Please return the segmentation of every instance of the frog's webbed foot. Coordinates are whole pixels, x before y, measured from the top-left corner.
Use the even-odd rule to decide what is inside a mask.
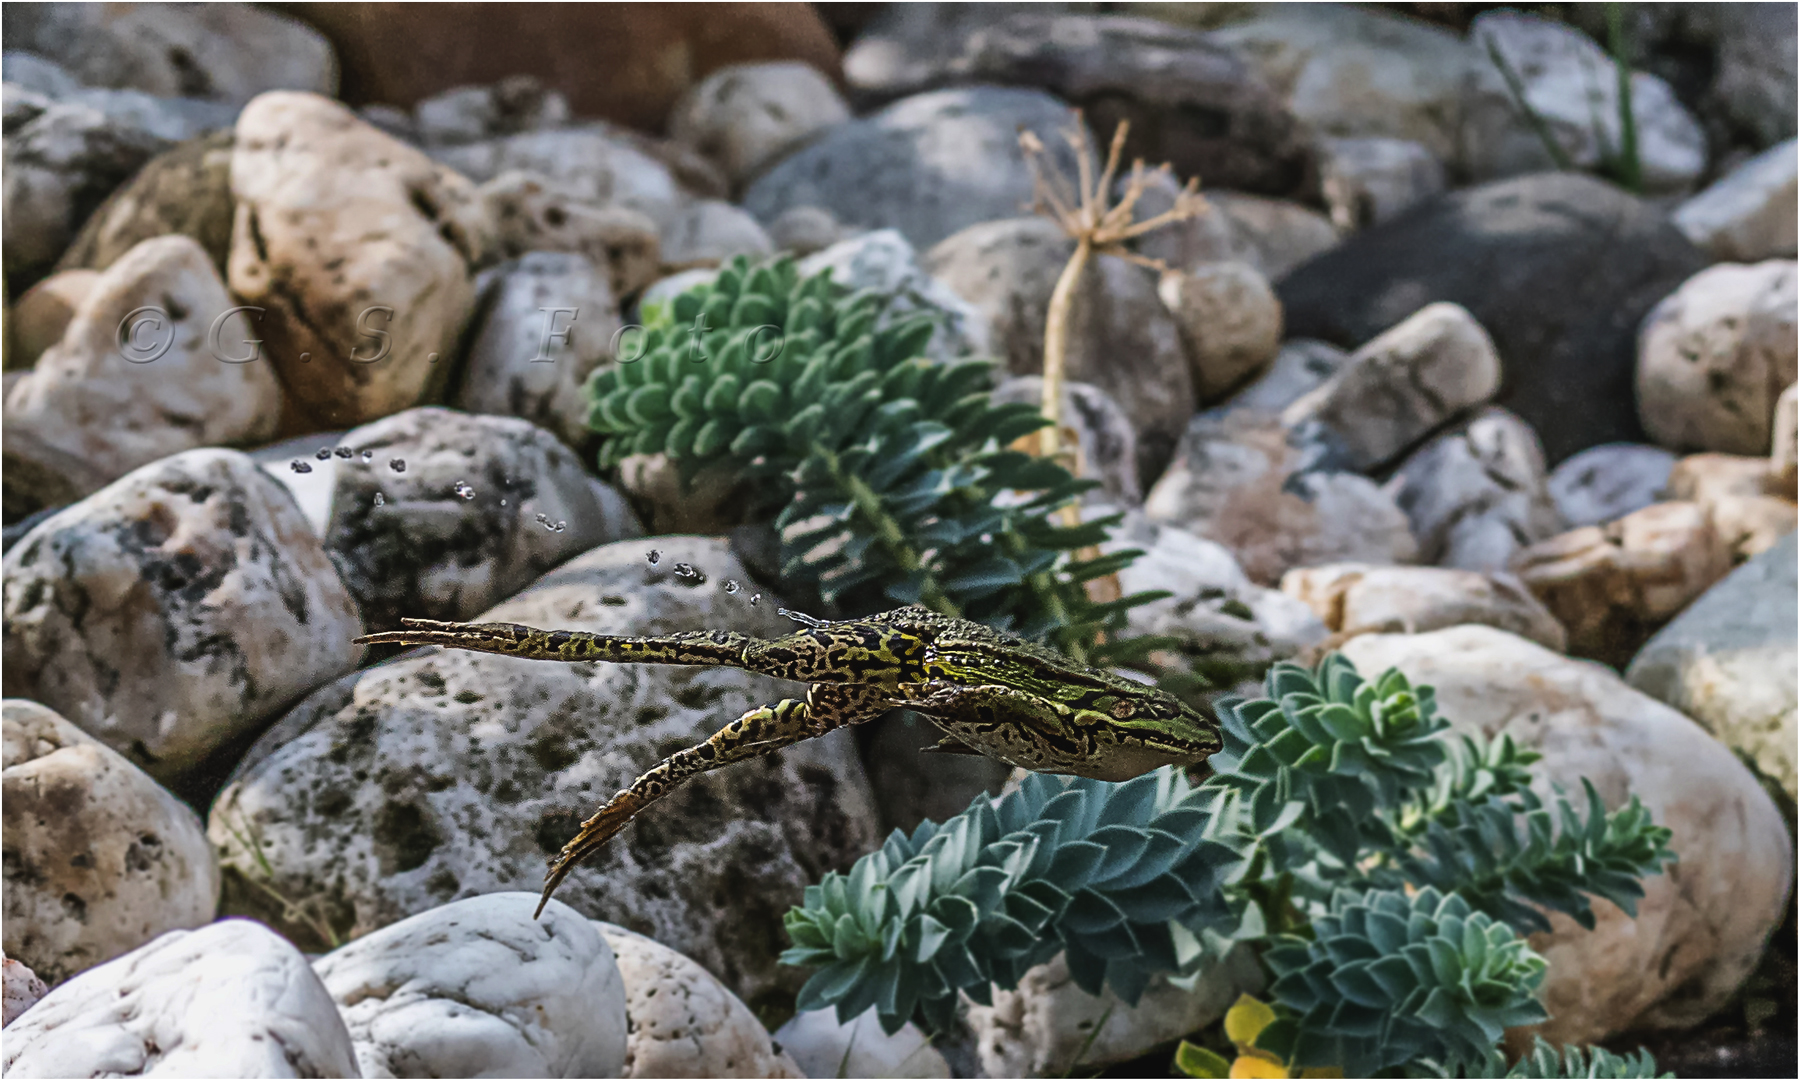
[[[790,699],[747,712],[701,744],[679,751],[657,764],[608,801],[552,859],[535,917],[539,915],[555,890],[581,860],[601,848],[642,811],[693,776],[830,732],[837,727],[871,719],[887,709],[879,693],[863,686],[813,684],[805,701]]]

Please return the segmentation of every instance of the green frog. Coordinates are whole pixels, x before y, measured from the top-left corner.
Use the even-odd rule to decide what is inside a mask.
[[[705,740],[659,762],[605,804],[552,860],[537,913],[576,864],[609,841],[636,815],[695,775],[875,718],[894,707],[907,708],[931,718],[945,736],[925,752],[983,754],[1023,769],[1113,781],[1128,780],[1166,764],[1197,765],[1223,746],[1217,723],[1166,692],[1108,672],[1076,663],[1052,649],[1015,638],[979,624],[913,605],[863,618],[827,622],[785,611],[804,628],[772,641],[723,630],[646,637],[609,636],[504,623],[455,623],[407,619],[403,629],[359,637],[357,644],[435,645],[532,659],[731,667],[808,684],[807,696],[753,709]]]

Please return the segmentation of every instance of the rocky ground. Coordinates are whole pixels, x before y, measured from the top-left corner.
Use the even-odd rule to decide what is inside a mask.
[[[1040,400],[1047,304],[1074,243],[1027,207],[1033,190],[1017,134],[1132,123],[1128,154],[1173,166],[1144,196],[1143,216],[1171,207],[1178,181],[1199,178],[1207,210],[1091,263],[1073,299],[1064,418],[1082,448],[1091,512],[1126,512],[1108,547],[1144,549],[1119,584],[1174,594],[1133,612],[1133,630],[1178,638],[1165,663],[1237,678],[1329,648],[1432,685],[1452,721],[1540,749],[1549,777],[1648,805],[1681,857],[1629,918],[1606,905],[1592,934],[1562,920],[1531,943],[1550,960],[1550,1038],[1654,1049],[1665,1067],[1700,1075],[1792,1075],[1799,395],[1795,15],[1790,4],[1628,4],[1633,155],[1628,154],[1604,6],[1141,4],[403,9],[378,5],[8,5],[4,17],[4,1071],[9,1075],[459,1076],[1138,1075],[1166,1070],[1171,1043],[1217,1019],[1255,965],[1194,993],[1155,983],[1135,1009],[1076,990],[1058,960],[969,1014],[958,1040],[791,1011],[804,972],[778,965],[783,911],[894,828],[953,813],[1006,776],[986,759],[919,758],[919,721],[900,715],[700,778],[574,872],[540,921],[529,918],[543,864],[606,793],[783,688],[743,672],[528,663],[468,652],[361,650],[350,639],[408,618],[497,619],[601,632],[783,631],[764,534],[653,459],[597,473],[582,383],[616,359],[620,329],[733,257],[783,254],[939,320],[928,354],[998,358],[1002,400]]]

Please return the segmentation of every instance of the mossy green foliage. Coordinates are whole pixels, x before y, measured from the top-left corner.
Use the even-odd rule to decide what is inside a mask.
[[[856,614],[914,602],[1031,638],[1047,638],[1082,659],[1097,660],[1090,648],[1102,632],[1121,629],[1125,611],[1157,593],[1093,604],[1081,583],[1127,565],[1136,551],[1080,561],[1071,554],[1102,542],[1115,517],[1066,528],[1056,516],[1092,486],[1057,464],[1007,447],[1047,423],[1028,403],[994,404],[990,398],[991,364],[982,361],[936,362],[922,355],[935,325],[927,314],[891,318],[879,293],[847,291],[825,274],[800,279],[790,259],[753,266],[740,257],[712,283],[688,290],[647,315],[642,335],[625,337],[621,362],[598,371],[589,382],[589,423],[601,436],[599,466],[610,469],[631,454],[664,453],[690,475],[704,465],[722,464],[742,480],[744,496],[782,531],[783,576],[805,580],[842,613]]]
[[[1603,897],[1632,912],[1643,878],[1672,860],[1667,829],[1654,825],[1637,800],[1609,814],[1587,784],[1582,809],[1559,792],[1546,804],[1528,789],[1536,756],[1507,740],[1452,739],[1429,687],[1414,687],[1396,670],[1367,681],[1335,654],[1313,671],[1283,663],[1267,673],[1265,699],[1226,698],[1217,705],[1226,743],[1199,786],[1170,768],[1121,785],[1035,775],[995,804],[982,797],[941,827],[926,822],[911,838],[898,833],[845,877],[829,874],[787,918],[790,963],[823,966],[801,994],[802,1009],[834,1005],[846,1021],[873,1004],[890,1030],[910,1018],[938,1030],[952,1017],[956,989],[984,1001],[991,985],[1011,989],[1027,968],[1063,950],[1076,983],[1096,994],[1105,985],[1132,1004],[1154,973],[1193,979],[1238,943],[1256,943],[1271,976],[1270,990],[1281,1017],[1256,1043],[1296,1067],[1340,1067],[1357,1076],[1428,1066],[1449,1075],[1486,1068],[1503,1027],[1544,1019],[1534,995],[1546,967],[1523,938],[1546,924],[1540,909],[1564,912],[1591,926],[1590,896]]]

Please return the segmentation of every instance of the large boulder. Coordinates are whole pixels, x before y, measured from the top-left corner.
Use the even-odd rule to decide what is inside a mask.
[[[1582,777],[1591,780],[1607,807],[1616,809],[1637,795],[1658,824],[1669,828],[1679,861],[1645,881],[1635,920],[1606,900],[1594,901],[1597,929],[1589,932],[1561,913],[1550,914],[1551,932],[1532,935],[1530,944],[1550,962],[1540,998],[1552,1018],[1540,1031],[1556,1043],[1593,1043],[1634,1028],[1690,1028],[1724,1004],[1755,966],[1787,903],[1793,880],[1793,846],[1777,806],[1734,755],[1691,720],[1632,688],[1614,673],[1596,664],[1573,660],[1490,626],[1464,626],[1421,635],[1365,635],[1345,643],[1343,652],[1370,676],[1395,665],[1415,684],[1433,685],[1441,712],[1460,731],[1509,736],[1544,756],[1537,768],[1539,796],[1556,783],[1578,797]]]
[[[219,884],[218,864],[196,813],[119,754],[38,702],[7,699],[0,714],[4,730],[5,950],[54,984],[138,947],[169,930],[204,926],[215,916]]]
[[[1418,634],[1461,625],[1485,625],[1508,631],[1559,652],[1566,648],[1567,633],[1560,623],[1513,575],[1437,567],[1372,566],[1350,562],[1289,570],[1282,578],[1281,591],[1304,602],[1333,634],[1356,635],[1373,632]]]
[[[531,893],[501,892],[456,901],[387,926],[316,959],[312,967],[341,1011],[363,1076],[479,1076],[610,1077],[622,1075],[626,1038],[625,987],[611,949],[594,925],[564,904],[552,901],[537,920],[531,915],[539,899]]]
[[[349,643],[363,624],[316,535],[286,491],[243,453],[203,448],[153,462],[42,522],[4,554],[4,694],[43,702],[165,783],[196,773],[213,754],[249,738],[306,692],[353,667],[362,651]]]
[[[400,413],[322,442],[330,460],[302,459],[301,464],[333,471],[333,486],[324,543],[369,628],[394,628],[402,617],[465,620],[517,591],[557,565],[596,545],[642,533],[635,516],[616,491],[587,473],[576,453],[542,428],[515,418],[466,414],[428,406]]]
[[[546,180],[571,196],[591,205],[639,212],[661,230],[677,223],[691,196],[671,165],[642,144],[610,126],[590,124],[572,127],[521,132],[461,145],[431,147],[432,158],[482,185],[516,171]]]
[[[403,657],[321,690],[266,735],[213,805],[208,830],[223,856],[225,910],[255,914],[303,941],[320,940],[319,920],[341,939],[354,938],[454,899],[496,891],[538,889],[544,865],[602,802],[668,753],[701,742],[733,718],[793,693],[778,681],[734,670],[547,663],[455,650],[432,650]],[[608,846],[575,868],[556,896],[583,914],[638,927],[716,972],[754,1004],[797,988],[802,972],[777,967],[780,937],[770,931],[807,885],[875,845],[874,811],[849,730],[697,777],[646,812]],[[773,597],[754,605],[724,585],[749,578],[721,540],[663,537],[596,547],[480,617],[552,628],[643,634],[728,628],[768,638],[789,632]],[[307,906],[305,919],[270,900],[271,889]],[[235,835],[261,837],[260,858],[245,852]]]
[[[849,108],[829,79],[817,69],[800,61],[732,65],[715,71],[687,92],[670,116],[670,137],[712,160],[735,186],[743,184],[785,154],[850,117]]]
[[[275,435],[283,394],[268,360],[259,358],[254,346],[233,345],[221,353],[220,325],[234,305],[205,251],[192,238],[176,235],[143,241],[98,277],[63,334],[5,394],[6,423],[13,436],[7,464],[18,458],[47,471],[64,455],[84,462],[95,479],[108,482],[158,459],[200,446],[253,445]],[[9,504],[51,505],[63,492],[32,491],[27,484],[9,483]],[[46,459],[22,447],[21,438],[56,455]]]
[[[5,1030],[4,1070],[7,1077],[204,1076],[343,1078],[361,1076],[343,1017],[302,953],[269,929],[249,920],[229,919],[192,931],[174,931],[59,986]]]
[[[456,225],[455,212],[472,198],[472,184],[411,147],[367,124],[342,104],[316,95],[281,91],[262,95],[246,107],[238,122],[231,166],[231,190],[236,203],[227,277],[231,290],[248,304],[264,308],[254,325],[266,355],[280,374],[296,419],[313,430],[362,423],[411,406],[443,385],[474,296],[468,269],[479,256],[467,232]]]
[[[1076,114],[1057,99],[1040,91],[1008,87],[976,86],[928,92],[901,100],[875,113],[839,124],[769,168],[744,190],[743,205],[766,224],[794,205],[823,207],[845,224],[865,228],[897,228],[912,245],[922,249],[970,225],[1016,214],[1032,197],[1032,181],[1018,144],[1019,129],[1035,130],[1046,143],[1061,147],[1060,132],[1077,122]],[[1070,154],[1059,148],[1051,160],[1071,175],[1074,168]]]
[[[220,274],[225,274],[233,219],[230,173],[234,134],[230,129],[183,142],[151,158],[87,218],[58,262],[58,270],[78,268],[106,269],[141,241],[170,234],[186,235],[198,242]]]
[[[1626,679],[1636,688],[1696,719],[1722,741],[1748,756],[1764,774],[1780,783],[1790,798],[1799,798],[1794,755],[1799,695],[1795,682],[1799,648],[1796,644],[1795,556],[1799,543],[1793,533],[1716,584],[1646,643],[1627,668]]]
[[[1499,401],[1540,433],[1551,466],[1592,444],[1643,439],[1631,392],[1638,324],[1653,305],[1703,266],[1705,259],[1659,210],[1599,180],[1556,172],[1495,182],[1440,197],[1401,217],[1357,234],[1278,281],[1289,336],[1321,338],[1348,347],[1359,346],[1433,301],[1452,301],[1465,307],[1491,336],[1504,365]]]
[[[1554,535],[1564,527],[1548,489],[1541,444],[1528,424],[1503,409],[1489,408],[1461,427],[1430,440],[1401,465],[1390,484],[1417,537],[1422,562],[1470,570],[1501,570],[1521,548]]]

